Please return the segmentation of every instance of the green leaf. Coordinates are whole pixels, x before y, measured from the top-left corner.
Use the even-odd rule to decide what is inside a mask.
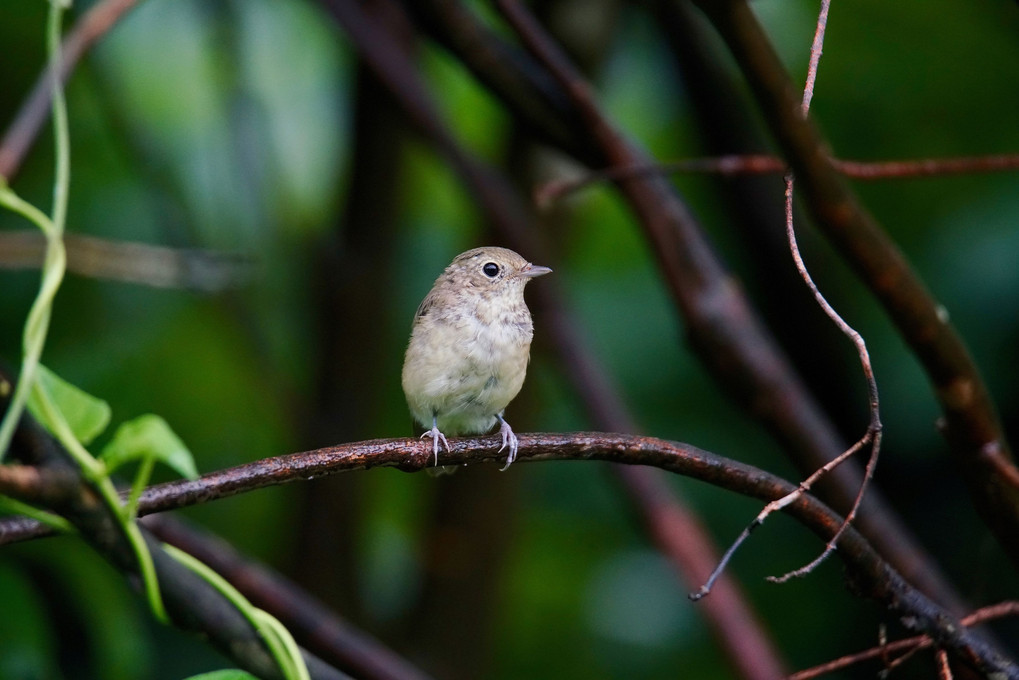
[[[185,680],[257,680],[257,677],[245,671],[237,669],[224,669],[192,676]]]
[[[37,385],[49,395],[50,399],[64,417],[78,441],[86,446],[107,427],[111,416],[111,410],[107,402],[89,394],[61,378],[44,366],[39,364],[37,375]],[[36,397],[30,392],[27,406],[32,415],[53,433],[53,424],[44,416]]]
[[[163,418],[153,414],[146,414],[120,424],[112,440],[104,449],[100,457],[111,471],[126,463],[151,458],[168,466],[182,476],[191,479],[197,478],[198,474],[192,455],[180,438],[175,434]]]

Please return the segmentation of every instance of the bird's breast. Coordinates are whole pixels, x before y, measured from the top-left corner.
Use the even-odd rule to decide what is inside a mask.
[[[468,333],[472,339],[469,343],[473,349],[476,359],[496,365],[507,364],[507,369],[522,362],[526,365],[533,333],[533,329],[530,315],[525,308],[521,311],[509,310],[495,315],[490,319],[483,319],[476,316],[470,319]]]
[[[518,393],[524,381],[533,331],[530,314],[524,305],[519,308],[506,306],[500,309],[485,307],[477,313],[462,306],[448,310],[431,309],[428,316],[418,319],[413,332],[404,367],[403,384],[412,413],[421,424],[429,427],[432,416],[436,414],[441,430],[444,426],[457,433],[486,431],[495,421],[495,414],[500,413]]]

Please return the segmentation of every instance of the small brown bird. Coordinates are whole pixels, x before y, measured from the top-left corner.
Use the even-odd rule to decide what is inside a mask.
[[[533,265],[513,251],[498,247],[484,247],[468,251],[456,257],[438,278],[417,310],[403,366],[402,383],[410,411],[415,421],[429,430],[423,436],[431,436],[437,466],[440,439],[449,451],[446,435],[479,434],[489,431],[497,422],[501,424],[502,449],[509,448],[505,470],[517,457],[518,439],[503,416],[504,409],[518,393],[524,381],[533,332],[532,319],[523,297],[524,287],[530,279],[552,272],[548,267]]]

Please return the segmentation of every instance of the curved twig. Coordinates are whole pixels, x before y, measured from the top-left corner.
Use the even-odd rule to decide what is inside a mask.
[[[588,172],[576,178],[552,180],[535,189],[535,199],[539,206],[547,206],[572,194],[596,184],[653,175],[686,174],[709,174],[731,177],[754,175],[778,175],[788,172],[788,167],[783,159],[776,156],[757,154],[738,154],[612,167]],[[831,158],[832,166],[847,178],[871,181],[908,178],[941,177],[951,175],[1019,171],[1019,154],[994,154],[984,156],[876,161],[862,161]]]
[[[790,502],[797,493],[802,493],[819,478],[842,463],[863,447],[869,446],[870,454],[860,486],[850,510],[847,514],[841,527],[827,543],[823,552],[807,565],[770,580],[779,583],[808,574],[831,554],[839,537],[856,517],[868,485],[874,474],[880,451],[882,436],[878,387],[865,341],[861,334],[846,322],[822,294],[810,274],[803,260],[796,237],[793,206],[794,175],[790,172],[785,175],[785,214],[787,241],[797,271],[822,311],[855,346],[867,385],[869,400],[870,421],[866,433],[862,439],[842,454],[823,466],[806,480],[795,493],[779,501],[780,504]],[[801,113],[804,118],[808,115],[824,41],[830,0],[822,0],[814,38],[811,48],[807,78],[801,104]]]

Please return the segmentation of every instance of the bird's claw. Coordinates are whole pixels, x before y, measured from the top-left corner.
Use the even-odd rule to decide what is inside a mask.
[[[433,428],[421,435],[422,439],[428,436],[431,436],[433,440],[433,450],[435,465],[437,468],[438,464],[439,441],[441,440],[447,451],[447,452],[452,451],[444,434],[434,425]]]
[[[501,416],[499,419],[501,423],[500,432],[502,439],[502,445],[499,450],[500,453],[509,445],[509,451],[505,466],[499,471],[504,471],[516,460],[519,442],[517,437],[508,423]]]

